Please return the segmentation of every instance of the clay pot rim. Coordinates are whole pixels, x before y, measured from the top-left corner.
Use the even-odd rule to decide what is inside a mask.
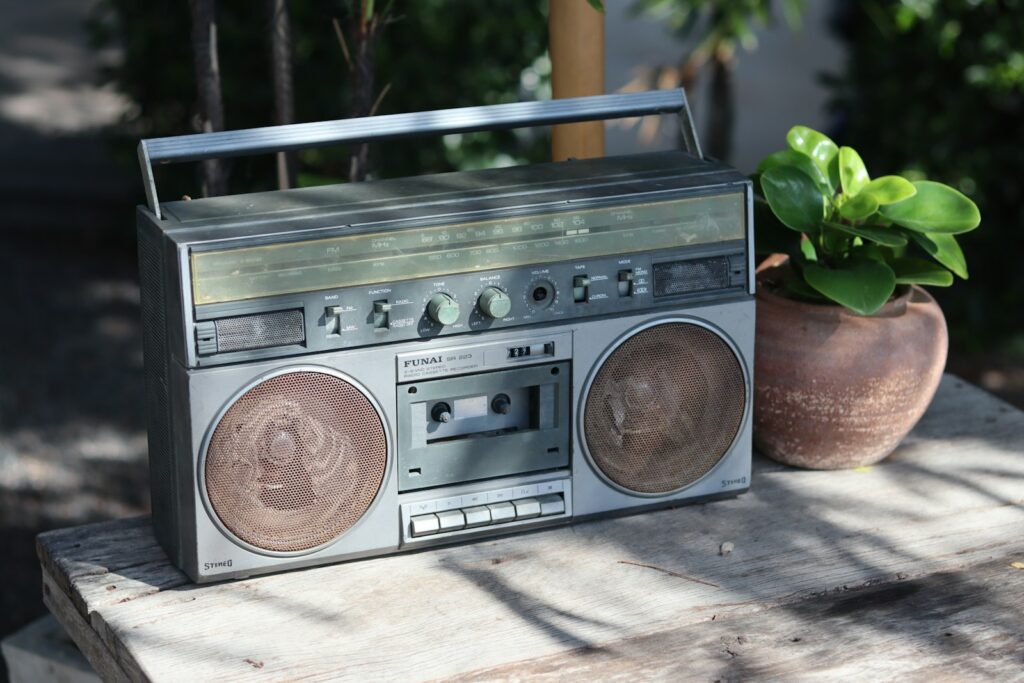
[[[894,294],[879,310],[869,315],[862,315],[833,302],[814,302],[793,298],[776,292],[765,283],[771,275],[791,271],[788,262],[784,261],[756,271],[757,286],[755,296],[775,305],[798,309],[804,315],[833,320],[845,317],[864,319],[892,317],[902,315],[915,291],[922,293],[931,298],[926,291],[914,285],[898,285]]]

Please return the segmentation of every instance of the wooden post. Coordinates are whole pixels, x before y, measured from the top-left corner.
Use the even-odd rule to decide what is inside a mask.
[[[585,0],[549,0],[549,47],[552,64],[552,86],[554,98],[562,98],[604,94],[604,14],[596,10]],[[558,161],[572,157],[581,158],[599,157],[604,155],[604,123],[598,121],[554,126],[552,137],[552,159]]]

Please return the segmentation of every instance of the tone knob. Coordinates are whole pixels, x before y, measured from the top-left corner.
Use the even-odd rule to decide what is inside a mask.
[[[436,293],[428,302],[426,311],[429,317],[438,324],[445,326],[454,324],[458,320],[459,314],[459,304],[450,295],[443,293]]]
[[[483,314],[492,318],[500,319],[508,315],[511,310],[511,301],[507,294],[502,290],[496,287],[491,286],[484,289],[480,295],[477,302],[478,308]]]

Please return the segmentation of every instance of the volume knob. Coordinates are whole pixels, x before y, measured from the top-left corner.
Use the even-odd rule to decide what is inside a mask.
[[[500,319],[508,315],[511,310],[511,301],[507,294],[499,288],[491,286],[484,289],[480,295],[477,302],[478,308],[483,314],[492,318]]]
[[[450,295],[443,293],[437,293],[428,302],[426,311],[428,316],[434,321],[439,324],[445,326],[454,324],[458,320],[459,314],[459,304]]]

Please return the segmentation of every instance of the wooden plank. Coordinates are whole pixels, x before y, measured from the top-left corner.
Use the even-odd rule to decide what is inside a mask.
[[[79,612],[73,602],[53,581],[49,574],[43,571],[43,602],[74,642],[95,670],[105,681],[119,683],[130,679],[101,638],[88,622]],[[133,680],[140,680],[141,676],[136,675]]]
[[[979,390],[947,376],[931,410],[901,450],[882,465],[861,471],[825,472],[797,471],[760,460],[751,492],[736,499],[435,550],[202,587],[186,583],[178,571],[164,565],[143,521],[114,523],[42,535],[39,545],[44,568],[57,574],[53,584],[68,587],[79,610],[111,652],[137,668],[133,674],[157,680],[181,678],[244,680],[255,678],[361,679],[371,677],[410,679],[436,678],[646,635],[709,620],[714,615],[748,615],[833,591],[915,578],[990,561],[1019,551],[1024,520],[1024,415]],[[736,548],[728,557],[717,554],[725,540]]]
[[[823,597],[769,610],[747,618],[725,618],[455,677],[457,681],[627,680],[632,681],[673,680],[779,680],[1024,681],[1024,629],[1020,623],[1024,608],[1024,571],[1010,567],[1012,557],[965,570],[946,572],[885,585],[830,593]]]

